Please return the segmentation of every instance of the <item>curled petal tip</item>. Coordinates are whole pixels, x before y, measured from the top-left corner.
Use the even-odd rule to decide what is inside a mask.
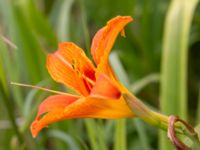
[[[37,130],[38,126],[37,128],[38,124],[38,121],[36,119],[31,125],[31,133],[33,138],[35,138],[38,134],[38,128]]]
[[[133,18],[130,16],[116,16],[116,17],[107,22],[108,23],[109,23],[115,20],[127,20],[128,22],[133,21]]]
[[[108,21],[107,24],[96,33],[92,41],[91,49],[91,53],[96,64],[98,65],[100,62],[102,56],[107,57],[109,57],[108,56],[104,54],[108,54],[113,46],[114,43],[120,31],[123,36],[125,35],[123,31],[124,27],[130,22],[134,20],[133,19],[131,16],[118,16],[114,18]]]
[[[69,95],[52,95],[54,96],[50,96],[42,102],[39,106],[38,112],[36,118],[33,122],[31,126],[31,132],[33,137],[36,137],[37,135],[40,131],[41,130],[49,124],[59,120],[64,119],[63,116],[63,109],[69,105],[70,105],[76,101],[78,98],[79,100],[79,96]]]

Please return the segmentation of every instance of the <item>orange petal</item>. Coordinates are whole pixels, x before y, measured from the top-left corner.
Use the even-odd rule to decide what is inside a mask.
[[[123,31],[124,26],[133,20],[132,17],[128,16],[117,16],[109,21],[106,26],[105,26],[97,32],[93,39],[91,48],[91,52],[94,60],[96,64],[99,64],[102,56],[109,58],[108,57],[109,53],[116,39],[118,34],[121,32],[124,37],[124,29]]]
[[[133,113],[127,105],[124,99],[121,96],[121,98],[115,101],[108,99],[103,99],[105,100],[100,99],[88,98],[88,100],[90,104],[90,109],[94,111],[93,112],[89,114],[85,115],[86,117],[91,118],[97,118],[108,119],[112,119],[127,118],[134,117],[134,115]]]
[[[91,91],[90,96],[91,97],[101,98],[106,99],[116,99],[120,98],[121,94],[120,90],[118,88],[110,78],[104,74],[101,74],[98,78],[96,82]]]
[[[47,125],[48,123],[40,125],[39,127],[35,127],[38,121],[39,121],[42,114],[64,110],[65,107],[71,104],[77,100],[78,98],[79,100],[79,96],[67,95],[68,96],[64,95],[53,95],[55,96],[51,96],[46,99],[40,104],[36,118],[34,122],[33,122],[31,126],[31,130],[33,137],[35,137],[41,129]],[[56,113],[55,114],[53,118],[54,118],[55,121],[56,116],[57,118]]]
[[[95,73],[96,78],[98,78],[101,74],[105,74],[114,81],[118,81],[117,80],[116,74],[115,76],[113,69],[112,71],[112,66],[111,68],[109,61],[108,63],[107,57],[102,57],[101,61],[98,65]]]
[[[111,119],[124,118],[133,117],[134,115],[132,111],[130,110],[125,101],[123,98],[119,98],[121,99],[115,101],[111,100],[104,100],[90,97],[86,98],[79,99],[64,108],[62,107],[55,109],[45,114],[42,118],[38,118],[32,123],[31,128],[32,133],[33,137],[36,137],[39,132],[45,127],[50,124],[58,121],[66,119],[79,118],[94,118]]]
[[[70,96],[62,95],[53,95],[55,96],[50,96],[41,103],[38,110],[37,117],[37,118],[41,116],[40,115],[44,114],[44,113],[52,111],[57,109],[61,109],[62,107],[62,109],[74,102],[81,97],[77,96],[69,95]]]
[[[31,125],[31,129],[32,137],[34,137],[34,139],[43,128],[48,126],[49,124],[65,119],[63,115],[63,109],[58,109],[56,110],[55,110],[51,112],[49,112],[42,117],[41,119],[37,119],[33,121]]]
[[[134,115],[132,111],[129,108],[125,101],[122,97],[119,99],[115,101],[110,99],[105,99],[90,97],[89,95],[89,97],[77,100],[77,101],[67,107],[66,107],[64,112],[65,118],[94,118],[111,119],[124,118],[133,117]]]
[[[89,91],[86,85],[85,76],[91,80],[95,80],[95,73],[93,64],[91,62],[86,56],[82,49],[75,45],[75,44],[68,42],[64,42],[66,43],[60,43],[59,45],[59,49],[53,54],[49,54],[47,60],[47,67],[50,74],[55,81],[62,83],[73,88],[78,92],[85,96],[88,95]]]

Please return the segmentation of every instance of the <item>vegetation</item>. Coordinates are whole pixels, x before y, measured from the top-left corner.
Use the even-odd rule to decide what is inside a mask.
[[[153,149],[168,150],[172,149],[165,132],[151,126],[136,118],[119,120],[81,119],[67,120],[56,123],[43,130],[36,139],[32,138],[29,127],[35,116],[39,103],[50,93],[34,89],[14,86],[9,83],[16,82],[37,85],[61,91],[73,92],[68,88],[56,83],[52,80],[47,71],[46,66],[46,53],[56,51],[59,41],[71,41],[83,48],[90,58],[90,45],[93,35],[110,19],[118,15],[129,15],[134,18],[134,22],[129,24],[125,29],[126,35],[126,39],[119,36],[113,49],[110,58],[111,63],[122,83],[126,86],[138,97],[151,107],[156,110],[168,115],[172,114],[177,115],[191,123],[200,133],[200,16],[200,6],[197,0],[173,0],[169,1],[163,0],[158,1],[154,0],[128,0],[124,1],[116,0],[101,0],[97,1],[87,0],[5,0],[0,0],[0,150],[18,149],[41,150],[45,149],[94,150],[108,150],[112,149],[117,150],[146,150]]]

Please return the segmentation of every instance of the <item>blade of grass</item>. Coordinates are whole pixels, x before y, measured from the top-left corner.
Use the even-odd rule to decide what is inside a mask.
[[[23,1],[23,5],[22,3],[20,7],[22,9],[24,16],[26,20],[30,26],[33,31],[34,29],[34,31],[38,36],[42,37],[42,40],[40,40],[40,44],[41,42],[43,45],[44,41],[46,45],[51,47],[56,48],[57,44],[57,39],[54,32],[53,32],[52,28],[47,19],[40,10],[37,6],[35,2],[32,0],[25,0],[27,1]]]
[[[16,60],[15,58],[17,51],[16,49],[9,49],[5,44],[5,42],[0,39],[0,48],[1,52],[0,54],[0,58],[2,62],[3,67],[2,74],[6,75],[5,76],[4,79],[1,80],[3,85],[7,92],[8,92],[8,89],[12,89],[11,90],[13,94],[14,99],[15,97],[16,104],[20,109],[21,107],[23,102],[22,101],[22,97],[20,89],[18,89],[14,87],[10,86],[10,80],[18,80],[19,78],[19,71],[17,70],[18,66],[16,64]],[[15,65],[17,67],[12,67]]]
[[[127,149],[126,144],[126,122],[123,118],[123,120],[116,120],[115,136],[114,150],[125,150]]]
[[[149,150],[148,137],[146,135],[145,128],[142,122],[140,121],[142,120],[140,120],[136,118],[136,119],[133,120],[135,126],[138,133],[138,134],[140,141],[138,141],[142,144],[141,145],[142,150]]]
[[[127,145],[126,140],[126,120],[119,120],[115,121],[115,135],[114,150],[126,150],[127,148],[126,143]],[[126,86],[130,85],[129,84],[128,79],[126,76],[125,71],[124,71],[121,63],[120,62],[118,57],[116,53],[112,52],[114,53],[111,53],[110,57],[109,61],[110,60],[112,66],[119,66],[114,68],[114,71],[118,77],[121,82]]]
[[[62,41],[66,41],[69,40],[69,33],[70,17],[71,16],[70,13],[71,9],[74,2],[74,0],[63,0],[59,1],[56,1],[54,6],[53,7],[52,11],[50,15],[50,21],[54,24],[56,31],[56,32],[58,35],[58,39]]]
[[[135,82],[134,83],[130,88],[131,91],[135,93],[139,93],[144,87],[151,83],[155,82],[159,82],[160,78],[159,74],[151,74]]]
[[[196,123],[200,123],[200,88],[199,86],[198,99],[198,103],[197,110],[197,114],[196,117],[197,115]]]
[[[107,148],[104,136],[105,133],[103,129],[102,125],[100,121],[101,121],[100,119],[99,122],[98,122],[93,119],[87,119],[86,118],[85,123],[87,130],[89,138],[89,141],[91,145],[91,148],[95,150],[107,150]]]
[[[166,114],[171,115],[169,114],[177,115],[184,119],[187,119],[187,65],[188,43],[189,32],[195,6],[197,5],[198,0],[193,0],[189,1],[185,0],[174,0],[171,1],[165,22],[162,59],[162,63],[161,92],[161,96],[160,94],[161,99],[160,103],[161,111]],[[172,148],[167,138],[166,134],[160,133],[160,149],[164,150],[168,150],[172,149]]]
[[[7,85],[5,72],[3,64],[5,64],[3,62],[3,58],[2,60],[3,56],[1,54],[0,57],[0,81],[2,85],[2,88],[5,89],[6,94],[8,94],[8,86]],[[0,48],[2,51],[1,43],[1,39],[0,42]]]
[[[76,136],[77,141],[80,143],[80,147],[82,147],[82,150],[90,150],[87,144],[84,140],[83,138],[78,135],[79,136]]]
[[[105,131],[105,126],[104,128],[103,120],[97,120],[98,125],[97,126],[98,137],[99,145],[101,150],[107,150],[107,142],[105,137],[107,134]]]
[[[0,44],[1,54],[0,52],[3,62],[3,63],[5,66],[4,71],[6,75],[6,80],[7,88],[8,86],[11,90],[9,91],[12,93],[14,100],[15,103],[16,101],[16,105],[21,111],[22,103],[22,97],[21,90],[18,88],[13,87],[11,86],[9,87],[10,83],[10,80],[14,80],[19,81],[20,75],[19,64],[17,60],[17,56],[19,52],[19,48],[17,47],[17,43],[11,44],[16,46],[17,48],[18,49],[13,49],[13,47],[10,47],[10,44],[7,47],[5,41],[2,41],[2,39],[0,39]],[[7,26],[8,30],[8,33],[3,33],[6,35],[6,39],[9,39],[9,43],[14,43],[13,42],[13,37],[16,34],[14,16],[14,10],[13,8],[10,0],[6,1],[0,0],[0,5],[2,16],[2,20],[5,26]],[[13,35],[9,37],[9,34],[11,35]]]
[[[86,12],[85,8],[84,1],[79,1],[80,3],[81,13],[82,11],[81,16],[81,18],[83,30],[84,35],[85,39],[84,37],[85,43],[85,44],[87,56],[91,57],[90,50],[90,44],[91,44],[90,40],[90,36],[88,28],[87,19]]]
[[[126,144],[127,146],[126,139],[126,121],[124,120],[119,120],[116,122],[115,137],[115,142],[114,149],[117,150],[125,150],[127,149]],[[114,67],[114,70],[119,79],[126,87],[130,87],[129,81],[125,71],[122,65],[116,52],[112,52],[110,56],[110,61],[112,66],[116,66],[118,67]],[[139,121],[140,120],[133,120],[134,123],[139,136],[140,142],[141,143],[144,150],[147,150],[149,146],[148,142],[147,138],[148,139],[145,133],[145,129]],[[132,88],[136,89],[136,88],[133,83]],[[140,89],[144,87],[145,85],[144,83],[143,85]],[[146,82],[146,86],[148,83],[150,82]],[[136,92],[137,94],[137,91]]]
[[[13,106],[10,100],[10,98],[8,94],[5,90],[3,86],[1,80],[0,83],[0,96],[4,103],[5,107],[6,107],[10,122],[11,122],[13,129],[17,137],[19,144],[20,146],[23,142],[24,141],[22,136],[20,132],[19,133],[19,129],[15,120],[15,118]]]
[[[94,150],[100,150],[97,139],[97,135],[98,136],[96,132],[96,128],[95,130],[96,126],[95,121],[92,119],[86,119],[85,122],[87,131],[89,138],[90,143],[91,145],[91,149]]]
[[[53,137],[61,140],[65,142],[65,143],[69,148],[69,149],[73,150],[77,150],[81,149],[79,148],[77,143],[75,141],[72,136],[66,133],[61,132],[63,131],[56,130],[52,130],[48,132],[48,136],[51,137]]]
[[[33,32],[34,31],[30,25],[23,11],[25,7],[29,7],[25,4],[27,3],[22,3],[22,4],[18,2],[9,0],[10,13],[12,17],[12,21],[13,23],[12,27],[11,24],[9,30],[15,30],[9,34],[18,47],[19,49],[16,54],[16,60],[17,60],[16,64],[17,64],[19,68],[16,68],[23,74],[20,74],[21,78],[23,75],[23,79],[29,79],[32,83],[36,83],[40,81],[43,76],[47,74],[46,69],[44,69],[44,51],[42,51],[42,48],[37,37],[36,36]],[[24,70],[26,70],[26,73],[24,73]],[[7,20],[4,21],[7,22]]]

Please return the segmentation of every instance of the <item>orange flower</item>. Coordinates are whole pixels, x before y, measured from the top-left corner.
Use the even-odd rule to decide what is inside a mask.
[[[117,16],[109,21],[106,26],[99,30],[94,37],[92,42],[91,51],[96,67],[93,64],[87,57],[82,49],[77,46],[73,43],[69,42],[60,43],[57,51],[52,54],[48,54],[47,61],[47,67],[50,74],[55,81],[62,83],[72,88],[81,95],[73,95],[65,93],[59,95],[55,95],[51,96],[46,99],[40,104],[36,118],[31,126],[31,130],[33,137],[36,137],[40,130],[47,126],[47,125],[57,121],[66,119],[71,118],[102,118],[107,119],[122,118],[133,117],[134,115],[127,105],[124,99],[122,98],[121,93],[127,91],[117,80],[109,64],[108,59],[109,54],[112,47],[120,31],[123,36],[124,34],[124,26],[133,20],[130,16]]]

